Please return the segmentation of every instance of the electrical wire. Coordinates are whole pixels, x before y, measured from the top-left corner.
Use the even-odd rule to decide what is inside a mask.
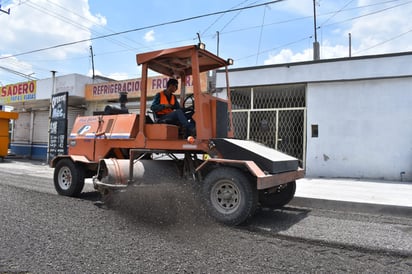
[[[277,47],[268,49],[266,50],[260,51],[260,54],[267,53],[273,51],[275,51],[294,44],[301,43],[301,42],[306,40],[314,38],[313,37],[312,35],[307,37],[301,38],[292,42],[289,42],[285,44],[283,44]],[[257,56],[255,55],[257,54],[254,54],[243,57],[234,59],[234,61],[237,61],[246,59]]]
[[[321,24],[320,24],[319,28],[320,28],[324,25],[335,16],[343,10],[350,4],[355,0],[351,0],[349,1],[341,8],[332,14],[332,16],[331,16]]]
[[[46,48],[31,51],[5,57],[0,57],[0,59],[6,59],[8,58],[36,52],[69,45],[89,41],[110,37],[127,33],[170,24],[174,24],[186,21],[219,14],[221,15],[218,19],[225,15],[227,13],[237,11],[239,12],[243,9],[275,3],[281,1],[270,1],[272,2],[263,3],[259,5],[243,7],[244,8],[233,9],[212,13],[187,18],[163,23],[145,27],[128,30],[105,35],[96,36],[96,37],[79,41],[68,43]],[[336,23],[327,24],[336,14],[347,11],[389,3],[397,2],[400,0],[394,0],[390,1],[385,1],[362,6],[359,7],[346,9],[347,4],[339,10],[331,13],[327,13],[319,16],[324,16],[328,14],[333,14],[327,20],[322,23],[321,27],[325,27],[348,21],[375,14],[386,11],[393,8],[411,3],[411,1],[370,13],[355,17]],[[223,35],[235,32],[245,31],[250,29],[266,27],[272,25],[276,25],[304,19],[311,18],[310,16],[303,17],[285,20],[272,23],[264,24],[257,26],[222,32],[219,34]],[[382,42],[370,48],[361,50],[355,53],[362,52],[386,43],[398,38],[412,31],[411,30]],[[271,49],[258,52],[259,55],[281,48],[282,47],[277,47]],[[286,46],[300,42],[308,38],[304,38],[294,42],[288,43],[282,46]],[[217,21],[216,19],[203,33],[206,33]],[[112,54],[120,51],[110,51],[112,52],[99,53],[99,55],[104,54]],[[238,58],[238,60],[249,58],[256,55],[254,55]],[[165,44],[177,43],[175,41],[170,41]],[[20,4],[30,2],[27,0],[24,2],[20,2]],[[188,41],[189,39],[180,41],[178,42]],[[235,19],[233,18],[229,23]]]
[[[224,13],[222,13],[219,17],[214,20],[205,30],[201,32],[201,36],[202,36],[214,25],[226,14]],[[235,8],[239,6],[240,6],[246,2],[250,1],[248,0],[246,0],[242,2],[241,3],[234,6],[229,9],[231,9]]]
[[[343,23],[349,21],[355,20],[358,19],[372,15],[378,14],[383,12],[389,10],[402,6],[411,4],[412,2],[412,1],[407,1],[409,2],[399,4],[397,5],[382,9],[368,13],[358,16],[352,17],[348,19],[342,21],[331,23],[324,26],[330,26]]]
[[[157,27],[189,21],[201,18],[220,14],[225,13],[254,8],[261,6],[277,3],[281,2],[286,0],[275,0],[260,4],[252,5],[240,8],[215,12],[181,19],[165,22],[143,27],[132,29],[114,33],[99,36],[80,40],[61,44],[43,48],[24,52],[4,57],[0,57],[0,60],[3,59],[25,55],[58,48],[76,44],[95,40],[110,37],[124,34],[143,30]]]
[[[77,28],[83,30],[87,33],[91,30],[90,29],[84,25],[80,23],[79,24],[80,20],[76,21],[65,15],[51,10],[46,7],[41,7],[34,5],[29,2],[26,5],[31,8],[36,10],[42,13],[44,13],[59,20],[64,22]],[[130,50],[136,50],[136,47],[132,47],[126,44],[112,38],[105,38],[105,39],[110,41]],[[69,10],[65,8],[62,9],[66,10],[83,20],[91,21],[90,20]],[[90,31],[93,33],[100,35],[102,35],[103,34],[96,31]],[[49,1],[50,3],[60,7],[59,5]]]
[[[358,53],[366,51],[371,49],[382,45],[397,39],[407,34],[412,32],[412,29],[411,29],[407,31],[395,36],[391,37],[391,38],[374,45],[368,48],[367,48],[354,52],[354,54],[358,54]]]
[[[68,12],[75,15],[75,16],[91,23],[95,23],[94,22],[88,18],[69,9],[50,0],[47,0],[48,3]],[[109,39],[107,40],[112,41],[130,50],[137,50],[136,46],[131,46],[120,41],[121,40],[113,39]],[[125,39],[131,42],[140,46],[144,45],[143,44],[128,37],[125,37]],[[117,32],[109,28],[100,26],[103,29],[113,33]],[[91,32],[97,34],[101,35],[103,33],[95,32],[97,31],[93,31]],[[69,19],[71,21],[75,23],[77,23],[76,21]]]
[[[264,6],[264,9],[262,18],[262,22],[259,35],[258,46],[256,56],[256,66],[258,63],[258,59],[259,59],[261,43],[263,31],[263,26],[265,21],[266,13],[266,8],[268,7]]]

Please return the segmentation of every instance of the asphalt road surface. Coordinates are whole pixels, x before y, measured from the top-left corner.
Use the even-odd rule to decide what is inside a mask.
[[[99,195],[88,185],[80,198],[70,198],[56,195],[48,167],[34,170],[10,168],[0,164],[0,273],[222,273],[364,273],[412,273],[412,220],[407,216],[394,216],[313,208],[293,205],[281,210],[261,209],[247,225],[236,227],[229,227],[217,224],[206,215],[192,194],[190,188],[184,186],[144,187],[120,194],[110,209],[98,206]]]

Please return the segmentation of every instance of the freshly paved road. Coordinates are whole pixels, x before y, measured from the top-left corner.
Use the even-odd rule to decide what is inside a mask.
[[[79,200],[56,195],[52,183],[52,170],[45,165],[20,164],[8,161],[0,164],[0,272],[61,273],[144,273],[150,272],[175,273],[269,273],[292,272],[342,273],[346,272],[379,273],[412,273],[412,219],[408,216],[399,216],[315,208],[303,205],[291,205],[282,210],[261,209],[248,225],[234,228],[218,225],[208,218],[186,187],[178,186],[162,189],[149,187],[122,194],[120,202],[111,210],[100,208],[94,204],[99,197],[88,185],[86,191]]]

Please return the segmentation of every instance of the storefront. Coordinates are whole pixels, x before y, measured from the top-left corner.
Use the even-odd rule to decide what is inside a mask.
[[[68,130],[70,131],[75,118],[79,115],[83,115],[86,109],[86,103],[84,99],[84,88],[85,84],[93,82],[91,78],[77,74],[62,76],[41,80],[24,82],[1,87],[1,92],[0,103],[12,107],[14,111],[19,112],[19,118],[14,121],[11,139],[10,149],[13,154],[22,157],[39,160],[46,160],[47,156],[49,137],[50,105],[51,103],[50,99],[53,94],[64,92],[68,92]]]

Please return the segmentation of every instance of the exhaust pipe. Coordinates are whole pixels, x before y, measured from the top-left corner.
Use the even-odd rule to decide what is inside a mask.
[[[100,186],[112,188],[124,188],[131,184],[139,185],[142,184],[149,184],[153,185],[157,184],[172,183],[176,182],[182,179],[176,162],[172,160],[136,160],[133,164],[133,175],[130,179],[130,159],[119,159],[111,158],[109,159],[103,159],[99,161],[97,175],[93,177],[93,183],[96,189]]]

